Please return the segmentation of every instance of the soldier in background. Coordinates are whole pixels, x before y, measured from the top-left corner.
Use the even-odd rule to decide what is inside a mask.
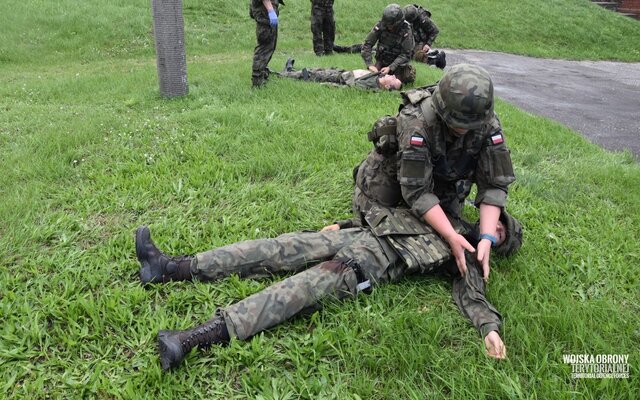
[[[334,0],[311,0],[311,30],[313,38],[313,48],[314,52],[317,56],[330,55],[333,53],[333,46],[335,38],[335,22],[333,8]]]
[[[140,278],[143,284],[162,283],[173,280],[196,280],[214,281],[236,274],[242,278],[268,277],[274,274],[297,272],[291,276],[234,304],[218,309],[212,319],[201,325],[184,331],[159,331],[158,336],[160,359],[163,370],[177,367],[194,347],[206,348],[214,344],[226,345],[232,338],[245,340],[298,314],[318,309],[322,302],[332,299],[343,300],[353,298],[361,292],[369,293],[375,286],[397,281],[405,275],[444,272],[454,276],[453,297],[461,311],[481,333],[488,355],[498,359],[506,357],[506,350],[499,333],[501,315],[484,297],[485,285],[479,265],[472,256],[468,255],[469,269],[466,276],[460,277],[446,242],[408,209],[388,209],[373,205],[362,217],[366,225],[358,226],[359,219],[338,222],[318,232],[303,232],[286,234],[273,239],[251,240],[229,245],[192,256],[168,257],[154,245],[148,227],[139,227],[136,233],[136,253],[141,265]],[[508,256],[521,246],[522,230],[519,222],[504,211],[497,226],[498,244],[497,251]],[[455,219],[450,222],[471,241],[477,240],[476,228],[460,219]]]
[[[495,228],[501,212],[506,203],[509,185],[515,180],[514,170],[499,119],[494,112],[493,83],[487,71],[480,67],[468,64],[459,64],[450,68],[436,85],[411,90],[403,93],[403,103],[396,117],[382,117],[376,123],[370,138],[377,146],[357,169],[356,177],[355,209],[365,212],[371,203],[387,207],[406,206],[419,216],[443,238],[447,241],[461,274],[466,272],[466,251],[475,252],[484,272],[484,278],[488,278],[491,247],[497,243]],[[474,247],[454,229],[447,216],[460,217],[462,208],[474,182],[478,188],[474,203],[479,207],[480,223],[480,241]]]
[[[278,17],[279,13],[278,8],[279,4],[284,4],[283,0],[250,0],[250,7],[249,11],[250,17],[256,21],[256,34],[257,44],[254,50],[252,69],[252,87],[258,88],[264,85],[269,77],[269,72],[268,65],[276,48],[278,32]]]
[[[383,75],[379,72],[374,73],[367,70],[360,69],[352,70],[346,70],[334,68],[304,68],[299,71],[294,70],[293,66],[295,60],[291,58],[286,61],[284,70],[277,75],[289,78],[323,83],[336,86],[353,87],[365,90],[401,90],[402,82],[393,75]]]
[[[428,63],[428,55],[431,51],[431,47],[439,32],[439,30],[436,25],[431,19],[431,12],[428,10],[416,4],[408,5],[403,8],[404,16],[405,20],[411,24],[415,44],[414,51],[414,59],[419,62]]]
[[[414,46],[414,40],[410,24],[404,20],[404,13],[398,4],[389,4],[383,11],[382,19],[377,23],[366,37],[363,44],[361,55],[368,69],[372,72],[381,72],[385,74],[393,74],[404,83],[411,83],[415,81],[416,72],[414,67],[409,64],[413,54]],[[375,55],[375,65],[372,56],[373,49],[376,44]]]

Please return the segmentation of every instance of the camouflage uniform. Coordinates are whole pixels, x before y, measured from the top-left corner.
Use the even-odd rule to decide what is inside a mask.
[[[396,118],[397,125],[392,128],[395,147],[387,151],[373,150],[356,171],[356,184],[361,192],[360,203],[355,205],[356,209],[366,209],[369,201],[389,207],[408,206],[418,215],[422,215],[438,203],[448,215],[459,217],[463,203],[470,193],[472,182],[477,185],[476,205],[483,203],[503,208],[506,202],[508,187],[515,179],[509,151],[498,118],[493,111],[493,89],[491,85],[491,104],[487,106],[487,118],[468,126],[472,130],[460,137],[453,135],[447,127],[454,119],[462,125],[466,118],[464,107],[474,106],[474,92],[481,92],[475,79],[455,83],[466,89],[462,94],[438,92],[438,87],[427,87],[415,89],[402,94],[404,102]],[[443,95],[448,99],[458,96],[461,110],[448,110],[443,103]],[[476,67],[464,64],[455,66],[443,77],[440,84],[447,86],[450,73]],[[369,134],[374,142],[384,135]],[[384,128],[377,129],[385,134]]]
[[[380,89],[379,81],[380,73],[371,73],[355,78],[353,70],[346,70],[331,68],[307,68],[301,71],[286,71],[279,73],[282,76],[291,78],[332,84],[340,86],[345,86],[354,87],[365,90],[376,90]]]
[[[431,13],[422,7],[417,5],[413,5],[416,9],[416,18],[410,21],[414,37],[415,45],[414,60],[427,63],[428,59],[426,53],[422,50],[425,44],[431,47],[439,32],[439,30],[436,25],[431,19]]]
[[[375,65],[378,70],[384,67],[390,67],[390,74],[393,74],[404,83],[410,83],[415,81],[415,68],[409,64],[412,57],[415,45],[411,27],[405,20],[394,33],[384,28],[380,20],[367,36],[364,41],[362,48],[361,55],[367,67]],[[375,55],[376,61],[374,65],[372,56],[373,48],[376,44]]]
[[[278,32],[278,27],[271,27],[268,14],[261,0],[250,0],[250,17],[256,21],[256,32],[257,44],[254,50],[252,69],[252,82],[254,86],[260,86],[264,84],[269,76],[269,72],[268,65],[276,48]],[[279,15],[278,6],[283,1],[277,0],[270,0],[276,14]]]
[[[335,23],[333,9],[334,0],[311,0],[311,29],[313,37],[313,49],[315,54],[319,56],[324,55],[330,55],[333,51],[333,45],[335,38]]]
[[[217,280],[235,273],[245,278],[262,277],[285,272],[298,273],[241,301],[219,310],[217,314],[223,317],[230,335],[243,340],[280,323],[299,313],[316,309],[324,300],[353,298],[363,289],[366,293],[370,287],[397,281],[406,274],[429,273],[439,271],[454,274],[453,296],[461,311],[484,336],[490,331],[500,329],[500,315],[484,296],[484,285],[478,265],[472,256],[468,256],[469,272],[464,278],[459,276],[448,246],[432,229],[417,218],[408,210],[373,207],[365,216],[368,227],[345,228],[337,231],[296,233],[283,235],[274,239],[246,241],[198,254],[191,263],[191,273],[199,280]],[[472,227],[460,220],[454,224],[461,232],[472,233]]]

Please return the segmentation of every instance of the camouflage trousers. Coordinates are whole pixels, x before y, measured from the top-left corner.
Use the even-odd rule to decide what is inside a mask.
[[[302,71],[285,71],[280,73],[280,76],[303,80],[305,77],[305,69],[308,77],[307,80],[318,82],[333,83],[342,85],[345,84],[342,75],[346,70],[333,68],[306,68]]]
[[[387,243],[376,238],[369,229],[351,228],[337,231],[292,233],[283,235],[273,239],[252,240],[226,246],[197,254],[191,266],[193,277],[203,280],[216,280],[235,274],[245,278],[265,277],[280,273],[298,273],[217,312],[224,317],[231,336],[244,340],[260,332],[283,322],[298,314],[318,308],[324,301],[354,298],[360,291],[358,283],[367,279],[372,287],[399,280],[405,274],[406,266]],[[497,310],[484,297],[485,288],[481,273],[472,256],[468,256],[468,273],[463,277],[459,276],[455,263],[447,263],[440,269],[454,275],[453,297],[460,310],[484,336],[490,331],[499,329],[501,317]],[[348,265],[342,260],[353,260],[358,264],[361,275]]]
[[[324,55],[330,55],[333,51],[333,46],[335,38],[335,21],[332,7],[327,7],[317,6],[313,5],[311,9],[311,28],[314,53],[319,56]]]
[[[269,76],[269,72],[268,65],[276,48],[278,32],[278,28],[269,26],[268,19],[266,22],[261,20],[256,22],[256,32],[257,44],[254,50],[252,69],[252,81],[254,86],[259,86],[265,83]]]
[[[324,300],[352,298],[358,293],[358,280],[366,280],[373,286],[394,280],[401,275],[402,264],[396,263],[397,257],[368,230],[360,228],[351,228],[337,231],[292,233],[269,239],[246,241],[197,254],[191,266],[192,273],[195,278],[205,280],[215,280],[234,274],[244,278],[264,277],[279,273],[298,272],[288,278],[219,311],[224,317],[231,335],[243,340],[280,323],[302,312],[317,308]],[[358,264],[362,274],[359,279],[355,270],[341,260],[353,260]]]

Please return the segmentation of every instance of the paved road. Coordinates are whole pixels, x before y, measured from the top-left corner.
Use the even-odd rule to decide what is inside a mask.
[[[609,150],[617,151],[628,149],[640,160],[640,63],[573,61],[534,58],[509,54],[483,51],[445,49],[448,66],[464,62],[478,64],[488,70],[494,81],[496,95],[524,110],[556,120],[581,133],[591,141]]]

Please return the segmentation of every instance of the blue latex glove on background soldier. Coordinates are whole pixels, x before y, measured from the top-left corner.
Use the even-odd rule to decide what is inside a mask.
[[[274,28],[278,26],[278,17],[275,11],[273,10],[269,10],[268,13],[270,24],[270,26]]]

